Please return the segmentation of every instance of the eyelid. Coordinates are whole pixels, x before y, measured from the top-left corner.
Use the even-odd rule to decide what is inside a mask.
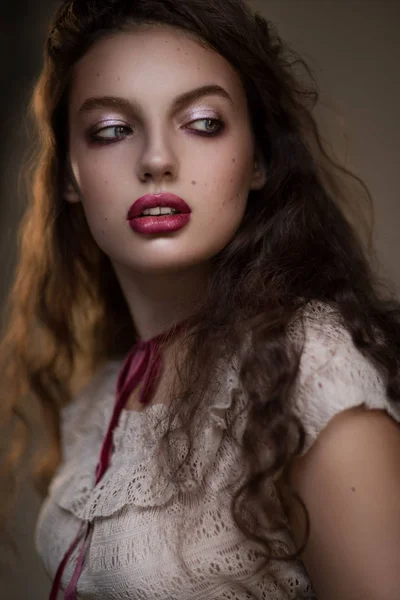
[[[89,128],[88,131],[89,134],[97,132],[104,128],[116,126],[115,127],[121,126],[126,127],[131,127],[131,125],[129,125],[125,122],[119,121],[116,119],[107,119],[97,123]]]
[[[189,109],[185,114],[185,118],[187,118],[191,120],[202,119],[222,119],[221,115],[215,111],[214,110],[206,109]]]
[[[222,118],[222,116],[218,110],[217,112],[214,108],[204,107],[188,107],[182,110],[186,118]],[[91,131],[95,127],[105,126],[117,124],[118,125],[130,126],[130,124],[124,119],[119,116],[113,117],[109,116],[103,118],[90,128]],[[134,120],[138,120],[137,116]]]

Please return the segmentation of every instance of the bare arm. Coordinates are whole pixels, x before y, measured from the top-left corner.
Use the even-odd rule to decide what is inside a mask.
[[[311,529],[309,541],[301,557],[310,576],[319,600],[400,600],[400,427],[386,412],[359,407],[342,412],[334,417],[320,434],[317,440],[305,456],[297,459],[291,471],[291,481],[294,488],[304,501],[309,512]],[[290,501],[288,515],[295,540],[300,543],[304,529],[304,514],[298,504]]]

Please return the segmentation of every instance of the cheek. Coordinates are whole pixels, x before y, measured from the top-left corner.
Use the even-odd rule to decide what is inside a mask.
[[[90,148],[79,142],[71,143],[71,162],[74,174],[84,198],[90,203],[95,202],[99,204],[107,204],[112,196],[113,198],[119,195],[123,187],[127,185],[127,179],[128,175],[121,152],[117,152],[118,148],[108,150],[107,148]]]
[[[204,239],[213,240],[218,244],[218,251],[230,241],[239,227],[243,219],[246,209],[248,194],[248,190],[239,177],[229,176],[225,184],[220,180],[221,187],[212,194],[207,203],[207,210],[203,211],[202,217],[199,223],[201,229],[204,233]]]
[[[112,228],[119,223],[121,225],[121,218],[125,213],[126,209],[122,204],[124,196],[123,192],[125,185],[123,181],[122,173],[117,173],[114,169],[104,168],[100,161],[94,159],[88,163],[83,160],[79,163],[79,167],[73,170],[82,195],[82,203],[89,226],[96,240],[100,236],[104,236],[108,229]]]
[[[218,177],[215,181],[215,206],[220,210],[226,211],[232,214],[232,218],[235,219],[235,215],[243,216],[246,205],[250,187],[251,176],[250,165],[247,158],[237,156],[230,159],[228,166],[221,170]]]
[[[90,230],[96,242],[103,250],[107,252],[107,246],[110,240],[114,236],[113,232],[118,225],[121,230],[121,212],[116,209],[118,203],[116,200],[118,195],[112,193],[113,187],[112,181],[94,165],[87,169],[82,166],[74,173],[81,192],[82,198],[82,204],[87,222]]]
[[[88,204],[106,205],[110,197],[110,193],[115,184],[109,176],[110,170],[103,168],[100,161],[93,160],[88,165],[85,161],[81,161],[78,168],[76,169],[75,176],[84,199],[87,205]]]

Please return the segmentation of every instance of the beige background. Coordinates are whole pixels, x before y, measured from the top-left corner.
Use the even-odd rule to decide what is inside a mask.
[[[336,111],[322,110],[324,127],[339,155],[346,156],[346,164],[365,180],[374,198],[376,222],[375,241],[382,274],[391,278],[400,290],[400,241],[398,233],[400,225],[399,176],[400,127],[398,114],[400,103],[399,63],[400,59],[400,3],[396,0],[253,0],[251,4],[277,25],[282,36],[309,61],[318,78],[324,101],[334,107]],[[48,581],[33,547],[33,532],[38,506],[36,498],[27,489],[21,497],[16,526],[17,539],[21,554],[16,570],[2,577],[0,584],[0,597],[9,600],[44,600],[49,589]],[[3,144],[0,185],[1,200],[0,209],[0,243],[1,261],[0,302],[8,285],[13,259],[16,221],[19,210],[16,200],[16,176],[25,139],[22,128],[11,127],[8,132],[6,153]],[[29,26],[26,30],[28,50],[36,63],[28,69],[38,69],[40,56],[39,49],[43,39],[46,10],[44,1],[40,10],[36,6],[29,19]],[[8,124],[20,124],[30,84],[29,76],[26,85],[14,96],[19,100],[10,108]],[[23,80],[25,75],[25,62],[19,62],[16,76]]]

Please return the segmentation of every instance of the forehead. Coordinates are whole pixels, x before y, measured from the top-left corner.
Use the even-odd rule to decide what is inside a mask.
[[[228,89],[230,94],[239,102],[243,101],[244,92],[238,74],[226,59],[210,48],[206,47],[182,31],[166,26],[152,26],[129,31],[120,32],[109,35],[96,42],[74,67],[70,97],[71,104],[75,105],[82,102],[89,96],[110,94],[129,97],[133,95],[140,100],[141,94],[145,99],[149,94],[170,98],[202,84],[218,84]]]

